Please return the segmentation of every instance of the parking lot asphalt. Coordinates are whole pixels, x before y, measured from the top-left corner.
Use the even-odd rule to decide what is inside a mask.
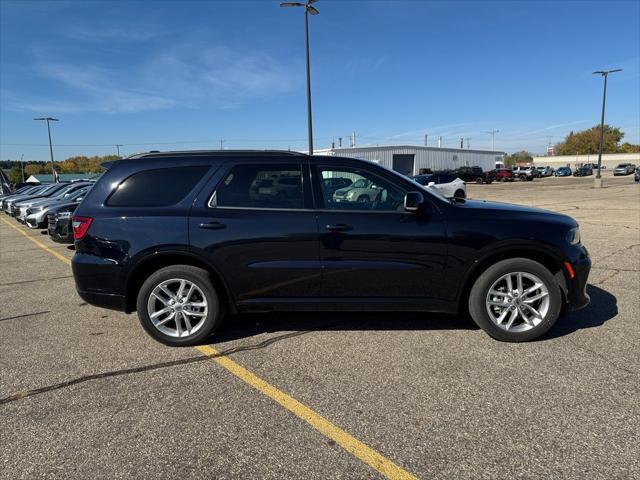
[[[640,355],[640,188],[631,177],[605,177],[605,189],[592,189],[593,178],[548,178],[507,184],[469,185],[469,197],[533,205],[576,217],[594,263],[589,285],[590,305],[561,319],[542,340],[521,345],[495,342],[464,317],[398,313],[316,313],[231,316],[211,339],[211,347],[176,349],[157,344],[142,331],[135,316],[88,306],[76,295],[68,261],[74,252],[0,214],[0,390],[1,478],[142,478],[399,478],[404,474],[426,479],[567,478],[640,478]],[[208,359],[212,347],[223,356]],[[286,397],[299,403],[288,410]]]

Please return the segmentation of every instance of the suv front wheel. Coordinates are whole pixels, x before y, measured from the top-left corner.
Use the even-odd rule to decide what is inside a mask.
[[[143,283],[137,298],[137,310],[139,319],[144,329],[156,340],[170,346],[188,346],[200,343],[209,337],[220,324],[222,315],[218,296],[206,270],[187,265],[174,265],[157,270]]]
[[[538,262],[524,258],[514,258],[501,261],[493,265],[480,275],[473,286],[469,298],[469,311],[476,324],[497,340],[515,342],[529,341],[539,337],[545,333],[554,325],[561,311],[562,297],[559,287],[550,271]]]

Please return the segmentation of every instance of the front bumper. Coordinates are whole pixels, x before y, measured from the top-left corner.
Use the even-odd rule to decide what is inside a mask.
[[[44,210],[39,212],[36,212],[28,215],[24,218],[24,222],[28,227],[36,229],[44,226],[44,221],[46,218]]]
[[[567,310],[571,311],[581,309],[589,304],[590,298],[586,291],[588,282],[588,278],[591,268],[592,262],[585,247],[581,246],[582,253],[579,257],[567,262],[570,264],[574,274],[573,278],[570,278],[570,275],[566,275],[566,288],[565,290],[567,306]]]

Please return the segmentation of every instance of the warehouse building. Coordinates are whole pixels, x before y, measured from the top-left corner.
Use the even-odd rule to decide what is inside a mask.
[[[315,155],[337,156],[355,158],[372,161],[403,174],[409,176],[418,174],[425,169],[429,169],[433,171],[444,170],[451,170],[466,166],[480,166],[485,172],[495,169],[496,162],[503,162],[505,153],[497,151],[492,151],[413,146],[399,145],[397,146],[380,146],[322,149],[313,151]]]

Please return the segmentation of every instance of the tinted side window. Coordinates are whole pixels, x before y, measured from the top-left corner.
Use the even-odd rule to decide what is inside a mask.
[[[439,183],[449,183],[455,180],[456,177],[454,175],[450,174],[441,174],[439,179]]]
[[[189,166],[141,171],[129,177],[123,182],[118,187],[107,200],[106,205],[111,206],[166,206],[173,205],[183,200],[209,169],[209,166]]]
[[[323,180],[321,183],[323,200],[325,209],[338,210],[390,211],[403,211],[403,203],[406,192],[405,188],[375,174],[371,172],[360,169],[333,167],[319,167],[318,172]],[[353,182],[350,186],[333,191],[326,188],[324,180],[330,178],[348,178]]]
[[[247,164],[234,166],[218,186],[215,193],[215,204],[213,201],[211,206],[228,207],[304,209],[302,174],[300,164]]]

